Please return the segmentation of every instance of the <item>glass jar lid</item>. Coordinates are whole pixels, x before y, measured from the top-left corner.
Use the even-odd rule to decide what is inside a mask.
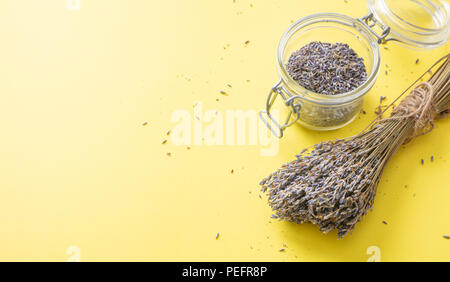
[[[377,21],[384,26],[390,28],[388,39],[410,48],[417,49],[426,49],[438,47],[447,43],[450,32],[450,11],[449,4],[444,0],[367,0],[369,10]]]

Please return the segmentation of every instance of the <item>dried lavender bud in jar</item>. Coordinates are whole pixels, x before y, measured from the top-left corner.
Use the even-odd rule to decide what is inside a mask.
[[[367,79],[367,73],[363,60],[348,44],[338,43],[334,44],[314,41],[306,45],[297,51],[292,53],[286,65],[286,69],[291,77],[304,88],[317,93],[329,95],[334,95],[348,92],[362,85]]]

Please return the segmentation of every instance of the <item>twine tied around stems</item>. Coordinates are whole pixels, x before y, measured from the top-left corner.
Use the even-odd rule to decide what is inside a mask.
[[[445,118],[450,116],[450,104],[448,100],[448,96],[442,96],[436,92],[448,93],[450,90],[450,86],[448,78],[448,74],[450,69],[450,54],[447,54],[430,67],[427,71],[412,84],[399,96],[381,113],[379,118],[371,123],[368,128],[375,124],[384,122],[395,119],[414,119],[414,126],[410,135],[405,139],[404,145],[417,137],[431,132],[434,128],[434,120]],[[420,83],[396,108],[394,103],[400,99],[408,90],[428,73],[431,73],[431,70],[442,61],[444,62],[435,73],[429,81]],[[389,107],[394,107],[390,117],[382,119],[381,116]]]
[[[404,144],[408,143],[413,139],[431,132],[434,128],[434,121],[439,115],[439,113],[432,102],[435,92],[432,85],[428,82],[422,82],[393,110],[390,117],[382,120],[379,122],[384,122],[395,119],[403,119],[412,118],[414,121],[414,127],[409,137],[405,140]]]

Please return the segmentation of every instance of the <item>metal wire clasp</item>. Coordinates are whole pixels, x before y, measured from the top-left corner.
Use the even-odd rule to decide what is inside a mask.
[[[300,117],[301,104],[294,104],[294,100],[300,96],[291,96],[285,91],[281,85],[281,79],[271,90],[268,97],[266,104],[266,109],[259,112],[260,117],[262,121],[263,121],[276,137],[281,138],[285,129],[293,124],[298,121]],[[282,125],[271,115],[270,111],[278,95],[280,95],[285,101],[285,103],[290,109],[289,113],[283,125]],[[293,114],[296,114],[296,117],[291,121],[290,121]],[[269,121],[269,118],[274,125],[273,127]],[[268,119],[265,117],[267,115]]]
[[[392,38],[387,38],[391,30],[392,29],[388,26],[379,23],[374,16],[373,13],[370,13],[365,16],[357,19],[360,23],[367,27],[370,31],[377,39],[378,44],[383,44],[387,42],[387,41],[396,40]],[[377,25],[381,27],[382,32],[380,36],[373,28]]]

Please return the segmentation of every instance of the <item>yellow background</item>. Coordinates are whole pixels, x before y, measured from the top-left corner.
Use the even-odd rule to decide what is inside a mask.
[[[358,17],[366,14],[365,1],[241,0],[150,1],[146,0],[81,0],[81,10],[74,11],[66,9],[66,0],[29,1],[21,0],[0,1],[0,130],[0,261],[67,261],[71,257],[67,250],[72,245],[80,249],[82,261],[364,261],[371,257],[366,252],[370,246],[379,246],[382,261],[450,261],[450,241],[442,238],[444,234],[450,235],[449,177],[450,157],[450,119],[439,121],[431,134],[419,138],[400,150],[387,167],[379,187],[374,207],[350,236],[338,241],[335,233],[324,235],[314,226],[271,221],[271,211],[264,198],[259,198],[259,181],[285,162],[292,160],[301,149],[318,142],[357,134],[375,117],[374,110],[382,94],[391,101],[438,58],[449,52],[449,45],[431,51],[416,52],[390,44],[388,50],[382,49],[382,68],[376,85],[367,96],[364,107],[367,113],[345,128],[334,132],[313,132],[297,126],[290,128],[280,143],[279,153],[273,157],[261,157],[259,146],[192,146],[191,151],[184,146],[175,146],[165,134],[176,125],[170,121],[173,111],[183,109],[191,111],[195,101],[202,101],[204,110],[262,109],[269,89],[278,79],[275,66],[275,53],[281,35],[295,19],[317,12],[336,12]],[[389,75],[384,75],[385,63],[389,66]],[[225,89],[230,96],[219,95]],[[286,252],[278,251],[286,245]]]

